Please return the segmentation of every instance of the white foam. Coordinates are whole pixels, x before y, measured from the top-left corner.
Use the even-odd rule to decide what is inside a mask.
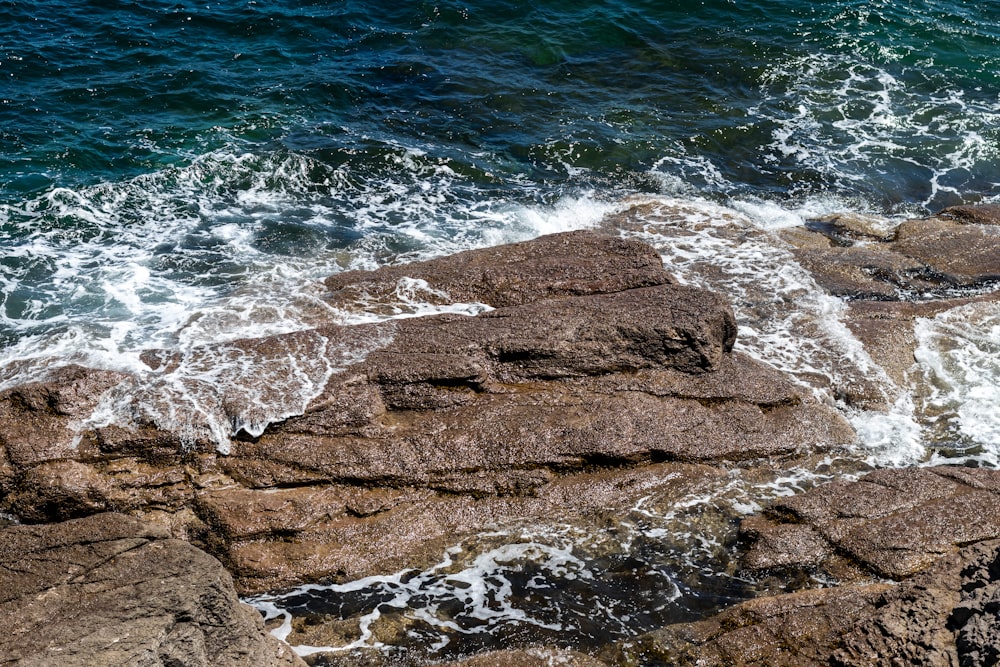
[[[446,313],[473,316],[493,310],[492,306],[479,302],[456,302],[446,292],[431,287],[426,280],[403,276],[398,280],[392,299],[388,301],[384,298],[376,298],[363,293],[352,306],[352,310],[338,312],[338,321],[343,324],[354,324],[383,321],[388,318],[400,319]]]
[[[386,153],[387,172],[367,178],[353,172],[351,163],[332,168],[295,153],[256,155],[228,148],[197,157],[186,167],[174,167],[118,183],[104,183],[75,190],[59,188],[17,206],[0,206],[0,215],[14,223],[0,230],[6,261],[0,267],[0,333],[17,337],[0,351],[0,389],[45,377],[47,370],[71,363],[135,373],[141,377],[128,387],[146,396],[158,385],[161,396],[178,402],[134,417],[172,425],[180,414],[200,415],[188,434],[209,429],[222,450],[223,435],[237,426],[256,432],[264,422],[286,415],[314,391],[324,371],[284,368],[307,381],[289,394],[295,399],[264,411],[268,417],[231,415],[219,410],[226,381],[245,387],[252,376],[240,354],[222,354],[231,370],[213,369],[193,360],[218,343],[305,330],[324,323],[349,323],[444,312],[474,315],[489,308],[481,303],[455,303],[415,282],[400,285],[397,304],[377,316],[338,311],[324,301],[319,279],[339,271],[434,257],[473,248],[532,238],[540,234],[595,226],[612,206],[585,195],[564,198],[547,205],[518,205],[508,201],[466,200],[459,190],[468,187],[445,160],[430,157],[419,149],[391,145]],[[189,361],[167,376],[148,376],[138,356],[147,348],[172,349]],[[135,412],[135,400],[124,401],[120,394],[110,398],[91,423]],[[272,250],[267,239],[282,235],[286,220],[310,245]],[[329,245],[345,227],[360,240]],[[410,248],[403,252],[386,252],[390,243]]]
[[[970,173],[996,159],[998,144],[987,139],[1000,120],[1000,101],[979,96],[971,100],[955,81],[946,65],[910,66],[890,45],[881,45],[877,54],[870,53],[873,42],[851,28],[845,32],[842,23],[849,10],[826,24],[841,40],[833,49],[818,48],[777,63],[761,77],[761,95],[766,102],[751,110],[751,115],[773,127],[770,144],[760,147],[769,162],[786,169],[793,163],[797,168],[816,171],[832,182],[858,181],[892,168],[892,162],[913,165],[907,179],[926,178],[923,207],[935,209],[961,195]],[[927,88],[940,91],[928,96]]]
[[[920,382],[919,409],[931,429],[930,437],[935,445],[970,451],[971,457],[993,466],[1000,465],[1000,390],[1000,305],[989,303],[961,306],[930,318],[918,319],[915,326],[917,345],[914,355],[918,363],[917,374]]]
[[[745,203],[740,204],[754,213],[751,217],[734,208],[699,200],[664,197],[639,200],[636,212],[643,224],[638,236],[660,250],[668,271],[684,283],[701,286],[726,295],[734,309],[739,327],[737,348],[798,378],[830,377],[835,387],[859,379],[867,379],[879,386],[891,403],[900,391],[881,368],[874,364],[862,345],[843,323],[844,303],[821,290],[808,271],[801,267],[785,244],[769,232],[789,224],[788,219],[799,220],[799,213]],[[816,395],[833,404],[837,398],[819,387]]]
[[[260,436],[268,425],[303,413],[309,402],[321,393],[334,373],[361,361],[371,351],[387,345],[391,340],[391,329],[385,328],[383,337],[374,337],[359,346],[330,340],[316,331],[273,337],[264,345],[223,344],[186,349],[177,359],[169,359],[160,369],[137,373],[105,394],[91,418],[81,424],[80,428],[95,428],[109,425],[152,424],[179,436],[184,443],[193,444],[201,440],[212,440],[221,454],[228,454],[232,438],[242,430],[254,437]]]
[[[446,550],[441,561],[424,571],[405,570],[385,576],[373,576],[342,584],[304,586],[278,595],[261,595],[246,600],[264,613],[266,620],[282,617],[283,623],[271,633],[283,640],[289,639],[292,615],[281,606],[283,602],[305,594],[334,598],[338,595],[369,591],[375,598],[389,597],[358,617],[358,637],[341,646],[292,646],[296,653],[303,656],[321,652],[337,652],[363,648],[380,648],[384,645],[375,639],[372,628],[385,611],[400,609],[407,618],[422,622],[428,629],[437,629],[440,633],[431,644],[442,648],[449,643],[448,633],[477,634],[494,632],[499,625],[529,625],[555,632],[563,630],[562,623],[546,622],[517,606],[508,574],[517,572],[529,561],[542,569],[548,582],[594,577],[583,561],[573,554],[571,543],[549,543],[505,533],[495,533],[481,538],[504,538],[506,543],[471,556],[471,560],[456,560],[464,551],[459,545]],[[461,606],[461,611],[455,612],[455,603]],[[442,608],[447,602],[448,612]]]
[[[866,451],[870,453],[871,464],[878,466],[901,467],[918,464],[926,458],[927,451],[922,428],[914,411],[912,397],[904,394],[886,411],[874,411],[852,410],[848,412],[848,417]]]

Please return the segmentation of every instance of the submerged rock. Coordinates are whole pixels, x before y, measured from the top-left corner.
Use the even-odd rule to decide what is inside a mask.
[[[258,611],[239,602],[230,576],[218,561],[183,541],[171,539],[166,532],[121,515],[101,514],[82,519],[42,526],[14,526],[0,530],[0,613],[5,631],[0,639],[0,663],[24,665],[110,665],[117,664],[268,667],[304,665],[289,648],[266,633]]]

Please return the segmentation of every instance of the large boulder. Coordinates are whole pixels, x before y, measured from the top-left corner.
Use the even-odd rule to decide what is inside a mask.
[[[304,665],[287,646],[266,633],[259,612],[239,601],[231,578],[219,562],[188,543],[170,538],[165,532],[123,515],[100,514],[67,522],[40,526],[15,526],[0,530],[0,617],[5,630],[0,640],[0,661],[5,664],[81,666],[106,665],[278,667]]]

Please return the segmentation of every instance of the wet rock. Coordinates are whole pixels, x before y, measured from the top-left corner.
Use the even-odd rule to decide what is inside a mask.
[[[272,589],[308,578],[353,579],[379,572],[393,572],[406,567],[425,567],[439,561],[442,553],[462,536],[523,523],[551,522],[555,524],[590,525],[605,515],[623,512],[640,497],[656,494],[679,498],[718,480],[725,473],[707,465],[661,463],[632,468],[595,470],[568,475],[553,475],[550,481],[525,494],[498,492],[487,477],[478,492],[439,491],[413,488],[395,490],[332,487],[341,497],[325,506],[326,515],[301,524],[293,530],[262,532],[248,537],[244,513],[215,510],[208,517],[216,532],[234,535],[218,551],[245,591]],[[371,501],[372,496],[381,497],[384,507],[365,506],[363,514],[351,502]],[[245,497],[248,511],[272,500],[266,497]],[[215,503],[228,502],[227,494],[221,493]],[[294,643],[309,643],[312,639],[296,637]]]
[[[950,310],[978,303],[990,303],[997,299],[997,293],[991,292],[963,297],[937,299],[922,301],[874,301],[856,300],[851,302],[844,322],[863,344],[875,362],[900,385],[907,385],[912,377],[909,373],[914,364],[914,354],[917,344],[914,326],[917,318],[931,318]]]
[[[975,205],[962,205],[949,207],[939,212],[937,217],[948,219],[952,219],[967,223],[995,225],[1000,225],[1000,205],[994,204],[979,204]]]
[[[849,245],[857,241],[891,241],[894,235],[892,227],[884,218],[848,212],[842,212],[821,217],[810,222],[810,227],[821,229],[836,242],[843,245]]]
[[[742,534],[751,544],[743,558],[743,566],[759,573],[780,573],[777,582],[810,581],[790,574],[797,570],[840,585],[758,598],[729,609],[706,621],[670,626],[621,644],[605,658],[614,664],[739,665],[978,665],[995,663],[1000,622],[994,612],[1000,589],[1000,472],[994,470],[940,467],[875,471],[857,482],[839,481],[820,486],[805,493],[775,501],[766,514],[743,520]],[[885,576],[899,583],[886,583]]]
[[[997,248],[1000,243],[1000,227],[995,224],[957,224],[949,220],[939,218],[904,222],[897,230],[894,247],[897,252],[925,262],[947,282],[960,287],[974,286],[1000,279],[1000,253]]]
[[[583,230],[545,236],[531,241],[463,252],[439,259],[381,268],[374,271],[349,271],[332,276],[325,281],[331,303],[346,309],[363,307],[367,310],[378,310],[378,304],[399,303],[400,297],[434,303],[481,302],[497,308],[524,304],[550,298],[609,293],[675,282],[665,270],[658,254],[646,244],[589,231]]]
[[[21,665],[89,665],[130,664],[159,665],[303,665],[287,646],[265,633],[259,613],[239,602],[230,577],[216,560],[185,542],[169,538],[165,532],[121,515],[102,514],[72,521],[42,526],[13,526],[0,531],[0,612],[5,630],[0,645],[4,660]]]
[[[857,667],[879,665],[968,666],[994,664],[1000,655],[996,645],[1000,624],[995,612],[1000,578],[1000,540],[982,541],[941,556],[921,572],[896,584],[860,582],[753,599],[701,622],[675,625],[625,641],[600,656],[611,664],[636,665],[682,665],[715,666],[829,665]]]
[[[77,441],[78,429],[70,427],[70,422],[76,421],[75,427],[91,415],[102,395],[125,378],[127,374],[83,368],[78,366],[67,366],[51,372],[49,380],[15,387],[0,394],[0,441],[5,457],[14,470],[21,470],[45,461],[76,457],[81,453]]]
[[[904,221],[893,229],[890,221],[845,215],[827,217],[779,234],[788,242],[798,263],[811,273],[817,284],[829,293],[849,301],[843,321],[862,344],[876,365],[867,373],[871,379],[883,373],[900,389],[879,403],[878,394],[862,381],[860,394],[847,385],[836,388],[837,395],[850,404],[868,409],[889,410],[914,383],[917,397],[932,394],[934,390],[914,374],[916,342],[915,325],[918,318],[930,318],[951,309],[975,302],[995,302],[1000,294],[996,289],[1000,275],[1000,220],[993,205],[953,207],[929,218]]]
[[[605,667],[606,663],[600,661],[590,656],[573,651],[542,648],[535,649],[502,651],[476,656],[462,661],[447,663],[442,663],[442,667]]]
[[[5,455],[2,508],[33,522],[57,520],[111,509],[142,515],[160,513],[173,528],[224,560],[245,592],[323,578],[356,577],[438,557],[442,547],[463,535],[508,522],[569,519],[641,496],[641,490],[704,480],[714,465],[741,465],[762,457],[793,457],[853,441],[854,431],[838,413],[771,368],[733,351],[737,325],[726,299],[704,289],[674,284],[652,247],[583,231],[419,264],[331,278],[327,285],[339,304],[395,289],[404,277],[418,279],[449,298],[484,301],[497,308],[473,317],[445,314],[347,326],[327,325],[313,330],[213,345],[184,352],[148,351],[149,378],[71,368],[51,381],[0,393],[0,423]],[[91,418],[98,404],[123,415],[115,425]],[[193,395],[205,400],[195,411],[170,404],[182,384],[184,407]],[[302,378],[308,393],[292,387],[289,378]],[[178,375],[187,363],[196,371],[194,379]],[[220,378],[215,394],[202,377]],[[595,486],[595,492],[582,491],[582,479]],[[281,406],[270,418],[261,407]]]
[[[818,283],[832,294],[852,299],[875,300],[897,300],[964,296],[955,291],[988,286],[1000,279],[1000,254],[996,251],[1000,238],[1000,218],[996,214],[996,205],[952,207],[931,218],[908,220],[902,223],[890,235],[887,223],[874,220],[859,224],[850,217],[839,216],[819,221],[813,227],[835,243],[827,248],[803,241],[797,236],[787,237],[795,249],[796,258],[815,276]]]
[[[840,646],[843,635],[851,630],[860,616],[873,613],[876,604],[889,587],[883,584],[797,591],[786,595],[760,598],[738,605],[704,621],[670,626],[621,643],[599,656],[610,664],[634,666],[645,665],[669,665],[679,667],[802,667],[829,665],[830,657]],[[878,662],[884,656],[871,656]],[[871,664],[893,664],[887,661]]]
[[[107,480],[89,465],[72,460],[46,461],[25,471],[20,480],[16,492],[7,498],[9,508],[25,521],[38,523],[52,521],[61,521],[109,510],[108,494],[110,485]]]
[[[324,655],[322,664],[332,667],[401,667],[405,665],[432,664],[442,667],[607,667],[607,664],[591,656],[576,651],[547,647],[534,647],[518,650],[503,650],[486,653],[455,661],[426,663],[401,660],[377,651],[356,651]]]
[[[812,273],[822,288],[835,295],[868,300],[895,300],[901,298],[903,291],[927,291],[953,284],[949,279],[935,271],[925,262],[900,252],[867,246],[835,247],[827,249],[801,249],[796,252],[796,257],[801,265]]]
[[[776,570],[792,567],[805,569],[826,561],[833,555],[831,546],[816,529],[809,525],[789,523],[774,523],[762,517],[754,516],[744,520],[741,526],[741,532],[744,538],[754,543],[755,548],[744,556],[743,562],[746,567],[752,570]]]

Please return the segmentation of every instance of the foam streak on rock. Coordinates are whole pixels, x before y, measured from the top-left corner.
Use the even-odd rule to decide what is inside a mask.
[[[243,432],[252,437],[260,436],[268,425],[303,413],[310,402],[323,391],[333,374],[361,361],[371,352],[390,343],[391,327],[383,327],[378,336],[366,341],[333,342],[317,330],[262,339],[193,348],[181,354],[151,353],[145,357],[155,367],[150,372],[136,376],[116,387],[104,397],[90,420],[83,427],[97,428],[111,424],[124,425],[148,424],[175,433],[188,447],[207,440],[214,444],[219,453],[228,454],[232,438]]]

